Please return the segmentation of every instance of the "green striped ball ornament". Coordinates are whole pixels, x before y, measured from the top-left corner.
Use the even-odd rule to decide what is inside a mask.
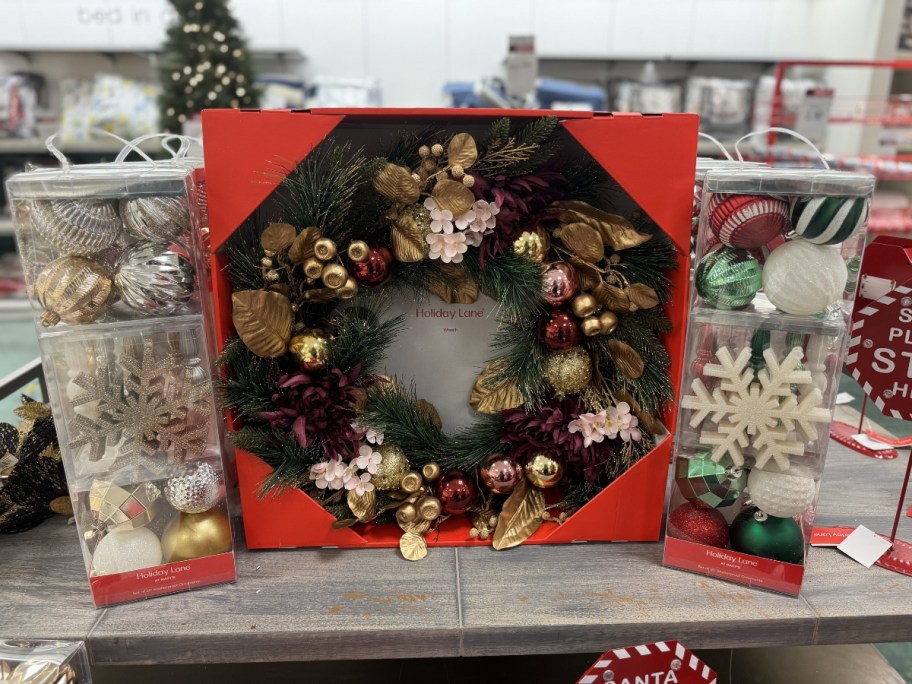
[[[819,245],[835,245],[843,242],[865,223],[868,213],[868,198],[827,196],[829,197],[799,197],[794,201],[791,211],[791,221],[794,232],[804,239]]]
[[[762,270],[758,261],[746,250],[725,246],[721,246],[705,255],[696,269],[695,285],[699,294],[709,306],[717,309],[730,310],[739,309],[749,305],[762,285]]]

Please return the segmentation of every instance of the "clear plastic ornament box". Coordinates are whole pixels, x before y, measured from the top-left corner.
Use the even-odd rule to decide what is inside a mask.
[[[26,171],[10,178],[7,185],[28,292],[32,304],[45,375],[93,599],[98,607],[236,579],[230,521],[226,504],[221,426],[213,392],[206,267],[200,237],[197,174],[191,163],[167,162],[119,162]],[[171,197],[187,214],[174,225],[157,232],[155,226],[169,223],[173,215],[144,213],[146,238],[123,228],[124,200]],[[104,235],[102,241],[82,240],[84,225],[95,226],[81,209],[86,201],[104,203],[107,219],[114,218],[116,236]],[[187,553],[186,525],[206,523],[218,543],[206,545],[205,539]],[[175,501],[186,508],[189,490],[203,497],[211,506],[201,513],[180,512],[164,494],[170,482]],[[128,263],[121,284],[114,275]],[[66,268],[55,270],[54,261],[64,260]],[[54,296],[38,297],[42,288]],[[62,223],[60,213],[73,217]],[[173,548],[178,537],[185,546]],[[127,255],[141,253],[130,262]]]
[[[727,168],[708,171],[705,175],[676,433],[664,555],[665,565],[792,595],[800,593],[825,456],[865,238],[868,210],[875,180],[869,175],[805,169]],[[828,303],[809,313],[795,314],[779,309],[762,285],[763,270],[771,254],[786,244],[809,240],[799,235],[793,224],[795,205],[827,207],[826,198],[840,198],[830,204],[860,202],[864,211],[851,227],[832,223],[839,209],[813,225],[807,218],[802,228],[815,227],[817,235],[845,233],[838,243],[813,247],[833,251],[826,263],[840,262],[845,270],[845,286],[830,288]],[[738,195],[772,198],[789,206],[782,230],[758,246],[737,248],[719,244],[719,230],[710,224],[714,196],[722,198]],[[710,252],[722,249],[749,250],[757,263],[762,284],[751,297],[751,288],[725,290],[726,269],[700,286],[701,266]],[[806,279],[814,280],[814,258],[797,262],[789,271],[798,281],[798,297],[814,298]],[[788,359],[795,347],[801,351]]]
[[[25,684],[33,682],[46,682],[50,684],[92,684],[92,675],[85,643],[81,641],[67,641],[8,638],[0,638],[0,682],[21,682]]]

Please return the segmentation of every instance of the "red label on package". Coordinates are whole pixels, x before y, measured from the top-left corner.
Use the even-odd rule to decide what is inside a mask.
[[[665,542],[664,563],[674,567],[751,586],[760,587],[792,595],[799,593],[804,571],[804,566],[759,557],[727,549],[718,548],[668,537]]]
[[[234,554],[230,552],[181,562],[176,562],[123,573],[91,577],[90,581],[94,602],[97,607],[152,597],[235,580],[236,574]]]
[[[854,528],[841,526],[833,527],[815,527],[812,531],[810,541],[811,546],[819,547],[830,546],[835,547],[851,534]]]
[[[660,641],[654,643],[632,647],[613,649],[605,652],[579,680],[576,684],[598,684],[604,682],[611,682],[618,684],[717,684],[717,673],[677,641]]]

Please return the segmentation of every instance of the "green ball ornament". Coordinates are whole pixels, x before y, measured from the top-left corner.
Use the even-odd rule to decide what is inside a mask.
[[[774,560],[796,564],[801,564],[804,558],[805,544],[801,528],[793,519],[769,516],[756,508],[748,508],[736,517],[730,528],[730,543],[733,550]]]
[[[743,308],[751,302],[762,285],[762,270],[758,261],[747,250],[721,246],[704,256],[696,270],[695,283],[697,291],[707,304],[715,309],[730,310]]]
[[[680,458],[676,461],[675,472],[675,481],[683,496],[689,501],[712,508],[730,506],[738,500],[746,484],[748,476],[746,470],[736,465],[727,454],[717,463],[710,458],[708,452],[699,454],[691,458]]]

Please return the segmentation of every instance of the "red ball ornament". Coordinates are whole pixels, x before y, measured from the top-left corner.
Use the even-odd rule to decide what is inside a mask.
[[[480,469],[480,476],[484,485],[493,492],[497,494],[506,494],[512,491],[515,487],[524,477],[523,468],[519,466],[514,456],[497,452],[490,455],[485,459]]]
[[[542,285],[544,297],[549,306],[556,307],[563,305],[575,296],[579,289],[579,283],[577,275],[572,266],[565,262],[557,262],[548,266],[542,276]]]
[[[790,224],[788,201],[774,197],[758,195],[720,194],[713,195],[708,206],[710,228],[722,243],[730,247],[750,249],[765,245],[778,235],[786,232]]]
[[[476,489],[474,483],[463,473],[459,471],[451,471],[439,479],[438,486],[438,496],[445,512],[452,515],[464,514],[470,507],[476,498]]]
[[[691,502],[687,502],[678,507],[668,515],[668,534],[672,537],[719,548],[726,548],[729,543],[729,526],[724,517],[717,509],[708,507]]]
[[[367,259],[362,262],[350,262],[348,270],[359,284],[367,286],[379,285],[388,278],[390,266],[393,260],[390,250],[385,247],[370,247]]]
[[[578,345],[583,338],[576,318],[568,311],[558,309],[542,315],[539,319],[537,329],[539,337],[551,351],[565,351]]]

